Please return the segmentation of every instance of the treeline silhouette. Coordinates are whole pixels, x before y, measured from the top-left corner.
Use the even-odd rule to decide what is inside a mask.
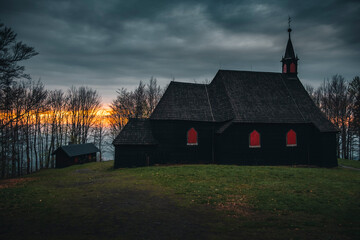
[[[149,118],[163,94],[163,90],[157,83],[156,78],[151,77],[148,84],[145,85],[141,80],[138,86],[134,91],[129,91],[124,88],[118,89],[116,99],[114,99],[110,105],[110,109],[109,122],[111,129],[112,135],[114,139],[120,131],[126,124],[130,118]]]
[[[338,158],[353,159],[359,159],[360,153],[360,80],[359,76],[354,77],[351,82],[347,82],[343,76],[339,75],[335,75],[330,79],[324,80],[322,84],[317,88],[315,88],[309,85],[305,85],[305,88],[315,103],[332,123],[338,128],[339,132],[337,136],[337,150]]]
[[[123,88],[118,91],[118,97],[111,103],[109,112],[102,109],[101,99],[97,91],[85,86],[78,87],[72,87],[65,92],[61,90],[46,90],[41,80],[35,82],[24,71],[24,66],[20,66],[19,62],[29,59],[38,54],[33,48],[16,40],[16,34],[10,29],[0,23],[0,145],[0,178],[14,177],[30,173],[39,169],[54,167],[54,158],[52,154],[57,148],[70,142],[75,144],[93,142],[102,152],[104,144],[109,146],[113,138],[117,135],[129,118],[135,117],[139,118],[148,117],[155,107],[161,96],[162,91],[154,77],[150,79],[149,84],[144,84],[141,80],[138,86],[133,92]]]

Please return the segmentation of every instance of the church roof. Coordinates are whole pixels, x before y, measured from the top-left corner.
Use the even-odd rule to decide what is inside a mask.
[[[181,120],[202,121],[213,121],[212,111],[210,105],[209,96],[206,84],[185,83],[177,82],[172,81],[169,85],[166,91],[152,114],[151,119]]]
[[[152,134],[151,127],[149,119],[130,119],[129,121],[121,131],[118,136],[117,136],[113,142],[113,145],[153,145],[157,144],[157,142],[154,138]]]
[[[233,122],[254,123],[313,123],[320,131],[327,132],[332,132],[337,130],[330,121],[326,119],[319,109],[317,108],[297,77],[281,73],[260,72],[219,70],[213,80],[210,84],[198,84],[171,82],[163,97],[150,118],[154,120],[183,120],[217,122],[222,122],[232,120]]]

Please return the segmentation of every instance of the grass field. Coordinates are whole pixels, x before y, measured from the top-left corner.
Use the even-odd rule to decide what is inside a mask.
[[[0,180],[0,239],[229,239],[360,239],[360,171],[348,169],[334,168],[265,167],[206,165],[166,166],[113,170],[111,161],[74,166],[68,168],[44,170],[13,182],[8,180]]]

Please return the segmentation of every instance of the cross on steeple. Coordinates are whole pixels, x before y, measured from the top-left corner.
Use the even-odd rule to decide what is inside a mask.
[[[288,22],[289,28],[290,30],[291,17],[289,16],[288,18]]]
[[[289,39],[290,37],[290,32],[292,31],[290,23],[291,23],[291,18],[289,15],[288,20],[288,25]]]

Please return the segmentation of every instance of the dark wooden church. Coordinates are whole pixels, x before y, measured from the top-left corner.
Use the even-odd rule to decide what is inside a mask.
[[[282,73],[242,71],[219,70],[210,84],[202,84],[171,82],[159,103],[149,119],[131,119],[112,143],[116,147],[114,168],[151,165],[155,164],[204,163],[248,165],[314,165],[328,167],[337,166],[336,149],[336,138],[337,130],[316,106],[304,88],[297,76],[298,70],[298,58],[295,54],[290,36],[291,29],[288,28],[289,36],[286,48],[285,55],[282,59]]]

